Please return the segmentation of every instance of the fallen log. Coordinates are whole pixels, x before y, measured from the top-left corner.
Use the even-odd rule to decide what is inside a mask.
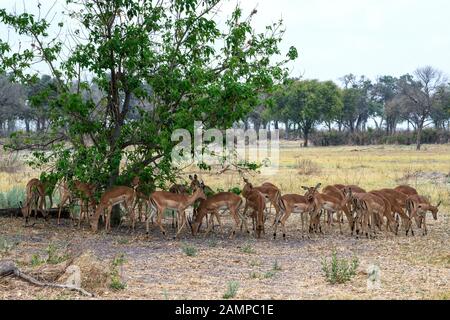
[[[66,289],[73,291],[76,291],[86,296],[94,297],[94,295],[81,288],[67,285],[51,283],[42,282],[20,271],[17,267],[14,262],[10,261],[0,261],[0,278],[10,276],[14,276],[18,278],[26,281],[34,285],[42,287],[46,287]]]
[[[5,209],[0,209],[0,217],[22,217],[22,213],[20,208],[9,208]],[[59,210],[58,208],[54,208],[46,210],[50,214],[50,218],[57,218]],[[70,217],[70,213],[68,209],[69,208],[63,208],[61,212],[61,218],[64,219],[69,219]],[[38,217],[42,217],[42,213],[38,211]],[[34,218],[34,209],[32,215]]]

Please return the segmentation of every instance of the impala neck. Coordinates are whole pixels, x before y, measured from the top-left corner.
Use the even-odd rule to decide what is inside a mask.
[[[188,200],[187,205],[189,206],[193,204],[200,196],[200,192],[199,190],[201,189],[198,189],[194,194],[189,197],[188,196]]]

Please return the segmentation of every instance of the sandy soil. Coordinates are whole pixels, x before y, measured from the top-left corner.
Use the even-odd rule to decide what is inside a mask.
[[[144,235],[144,226],[140,225],[135,234],[130,234],[126,228],[114,231],[110,234],[101,233],[93,235],[85,224],[81,231],[71,226],[69,221],[59,228],[54,220],[45,226],[41,220],[34,228],[24,228],[22,219],[0,218],[0,238],[15,245],[9,250],[1,253],[1,259],[13,260],[25,271],[32,272],[31,258],[34,253],[43,256],[50,243],[68,252],[92,250],[95,256],[108,263],[119,254],[124,254],[126,262],[120,269],[121,278],[127,284],[124,290],[105,290],[95,298],[104,299],[221,299],[231,281],[236,281],[240,285],[235,299],[450,299],[450,220],[448,215],[440,214],[438,221],[429,221],[429,235],[410,237],[382,234],[376,240],[358,239],[350,236],[347,228],[343,236],[339,235],[336,227],[322,235],[315,236],[311,239],[302,239],[298,230],[300,223],[299,216],[290,220],[287,240],[272,240],[271,231],[267,226],[267,235],[258,241],[250,236],[238,234],[236,240],[228,240],[231,220],[225,220],[226,227],[224,235],[217,228],[216,233],[206,238],[202,235],[195,239],[186,231],[179,242],[163,238],[157,228],[153,227],[150,238],[146,239]],[[0,279],[0,299],[85,299],[78,294],[58,289],[42,289],[12,278]],[[322,259],[330,257],[334,248],[339,256],[349,258],[356,256],[360,262],[357,276],[349,283],[342,285],[331,285],[327,283],[322,270]],[[380,267],[382,288],[378,290],[368,290],[367,285],[367,269],[372,263]],[[182,248],[188,245],[196,248],[197,256],[188,257]],[[274,270],[274,265],[279,265],[282,270]]]

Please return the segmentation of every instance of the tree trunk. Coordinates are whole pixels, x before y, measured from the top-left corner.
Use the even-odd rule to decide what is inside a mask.
[[[422,135],[423,125],[421,124],[419,124],[417,130],[417,134],[416,147],[417,151],[420,151],[421,149],[421,143]]]
[[[275,130],[279,130],[279,121],[275,121],[274,127],[275,125]]]
[[[303,145],[306,149],[309,145],[309,131],[308,129],[304,129],[303,132],[304,143]]]

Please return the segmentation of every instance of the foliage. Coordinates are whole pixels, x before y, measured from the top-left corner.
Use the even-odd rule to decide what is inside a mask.
[[[239,282],[235,281],[232,281],[228,283],[228,287],[226,292],[225,293],[222,297],[224,299],[231,299],[236,297],[239,287]]]
[[[185,244],[186,245],[183,245],[182,249],[185,254],[190,257],[195,257],[197,254],[197,249],[193,246]]]
[[[110,282],[109,287],[114,290],[118,291],[120,290],[124,290],[126,287],[126,283],[122,282],[122,280],[120,274],[119,269],[126,261],[124,254],[120,254],[115,256],[111,263],[110,278]]]
[[[356,275],[356,271],[359,265],[359,260],[355,256],[350,263],[346,258],[338,259],[336,250],[334,250],[331,257],[331,261],[327,261],[325,258],[322,263],[322,269],[328,282],[332,284],[341,284],[345,283],[349,281]]]
[[[255,254],[256,252],[255,250],[250,243],[248,243],[242,247],[240,251],[243,253],[250,254]]]
[[[203,121],[205,128],[212,127],[222,129],[230,128],[259,104],[261,92],[270,92],[275,84],[284,81],[288,73],[286,63],[298,57],[294,47],[282,56],[279,46],[284,33],[281,20],[269,26],[264,33],[258,33],[251,27],[256,10],[247,17],[238,5],[221,27],[217,21],[216,12],[223,0],[160,1],[106,0],[81,2],[68,0],[65,21],[57,23],[57,29],[64,30],[66,23],[73,30],[75,47],[63,42],[61,38],[52,36],[53,21],[28,13],[12,14],[0,9],[0,21],[16,32],[18,36],[31,38],[30,47],[23,46],[19,52],[13,52],[10,43],[0,42],[0,72],[9,72],[12,79],[30,85],[38,84],[38,75],[28,72],[30,66],[41,61],[46,62],[53,76],[30,94],[32,105],[46,111],[48,128],[39,141],[30,139],[29,135],[18,132],[12,138],[8,148],[13,150],[50,148],[50,152],[35,151],[30,163],[34,168],[49,169],[52,179],[67,178],[96,183],[101,189],[117,184],[127,185],[137,175],[150,191],[157,187],[165,187],[166,181],[174,182],[176,170],[171,163],[171,153],[175,142],[170,138],[175,129],[187,129],[192,135],[194,121]],[[60,57],[66,55],[67,59],[60,61]],[[120,167],[126,159],[126,167]]]
[[[13,188],[6,192],[2,193],[0,193],[0,208],[6,209],[9,208],[16,208],[20,207],[21,203],[23,205],[25,201],[25,190],[22,188],[17,187],[13,187]]]

